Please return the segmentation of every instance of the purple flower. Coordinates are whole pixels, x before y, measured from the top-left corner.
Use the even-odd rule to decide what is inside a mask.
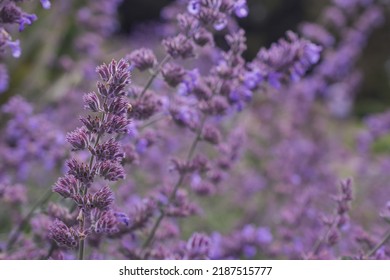
[[[200,233],[194,233],[190,238],[187,243],[186,248],[188,252],[190,260],[191,259],[202,258],[206,258],[208,257],[211,245],[211,241],[209,237],[204,234]]]
[[[96,233],[106,233],[110,234],[114,233],[118,231],[117,224],[117,220],[114,213],[110,211],[106,211],[102,212],[93,210],[91,214],[93,223],[93,228]]]
[[[114,200],[112,191],[111,190],[108,186],[106,186],[101,189],[93,194],[91,200],[91,204],[92,202],[93,206],[103,211],[105,211],[109,209]]]
[[[187,39],[184,35],[180,34],[176,36],[168,39],[164,39],[163,41],[163,45],[165,48],[167,53],[174,58],[178,58],[180,57],[184,59],[189,58],[194,56],[194,48],[190,40]]]
[[[65,198],[73,197],[79,193],[79,181],[72,175],[67,175],[67,176],[59,178],[57,182],[55,184],[52,191],[56,192]]]
[[[176,64],[170,63],[166,63],[162,69],[162,74],[164,78],[168,85],[175,87],[183,81],[186,73],[184,69],[180,66]]]
[[[246,17],[248,16],[249,12],[248,6],[247,5],[246,0],[236,0],[236,3],[234,5],[234,11],[237,17],[241,18]]]
[[[67,161],[67,165],[69,169],[67,173],[68,175],[72,175],[78,180],[84,184],[88,186],[91,184],[94,178],[95,174],[95,170],[90,170],[89,166],[87,164],[80,162],[74,158]]]
[[[122,153],[120,145],[119,143],[115,141],[116,140],[112,138],[110,139],[104,143],[96,145],[96,147],[90,149],[92,154],[95,156],[98,161],[105,161],[107,160],[115,162],[121,162],[122,160],[125,156],[123,152]]]
[[[100,101],[98,97],[95,92],[90,92],[92,93],[85,94],[83,98],[85,105],[85,109],[91,110],[93,112],[99,112],[103,109],[101,109]]]
[[[37,21],[37,16],[33,14],[31,14],[23,13],[18,21],[20,26],[19,27],[19,31],[23,31],[25,27],[25,25],[31,25],[36,19]]]
[[[0,16],[2,23],[7,23],[11,24],[14,23],[18,23],[19,25],[19,31],[23,31],[25,27],[25,25],[30,25],[37,19],[36,15],[32,14],[29,14],[24,12],[12,2],[9,2],[4,5],[0,11]]]
[[[82,150],[87,148],[89,144],[89,135],[87,130],[83,127],[79,128],[78,128],[74,131],[67,134],[66,139],[73,147],[72,151]]]
[[[71,248],[73,247],[73,248],[77,246],[78,235],[77,235],[76,231],[72,228],[70,228],[62,222],[60,220],[56,219],[52,225],[50,226],[48,235],[50,239],[52,239],[60,246]]]
[[[51,7],[51,2],[48,0],[40,0],[41,4],[44,9],[50,9]]]
[[[282,78],[288,75],[289,79],[293,81],[299,80],[311,66],[315,64],[319,61],[322,48],[304,39],[301,39],[294,33],[290,31],[287,34],[288,41],[284,39],[280,39],[277,43],[272,44],[268,50],[264,49],[261,49],[256,58],[251,65],[252,69],[255,73],[253,75],[257,73],[265,73],[262,75],[266,76],[269,83],[276,88],[280,88]]]
[[[106,160],[108,161],[100,162],[98,165],[97,170],[98,174],[104,178],[105,179],[111,181],[117,181],[125,178],[125,173],[122,166],[118,163],[110,161]]]
[[[100,119],[97,116],[93,118],[92,116],[88,115],[87,118],[83,117],[80,118],[80,120],[84,125],[87,130],[93,133],[101,133],[103,129],[103,126]]]
[[[125,213],[119,212],[114,212],[114,216],[116,217],[117,221],[117,222],[125,224],[128,227],[130,224],[130,219]]]
[[[128,55],[128,59],[130,62],[132,64],[137,68],[142,71],[152,68],[157,64],[157,60],[152,50],[144,48],[142,48],[132,52],[132,53]]]
[[[127,134],[129,130],[128,127],[129,123],[130,125],[130,120],[125,116],[111,115],[108,119],[104,124],[105,130],[106,133],[110,134],[114,133],[119,134]]]
[[[127,113],[132,110],[132,105],[130,105],[125,97],[121,96],[114,98],[109,104],[106,109],[106,111],[112,114],[119,116],[123,115]]]
[[[202,132],[202,136],[204,140],[211,143],[212,144],[216,145],[220,142],[222,137],[221,134],[217,128],[211,125],[206,125],[203,130]]]
[[[129,69],[130,67],[128,63],[125,59],[121,59],[118,63],[113,59],[109,65],[104,64],[96,68],[96,70],[100,76],[104,83],[100,82],[97,83],[99,94],[105,97],[116,97],[125,94],[123,90],[124,90],[126,86],[130,83],[130,74]]]

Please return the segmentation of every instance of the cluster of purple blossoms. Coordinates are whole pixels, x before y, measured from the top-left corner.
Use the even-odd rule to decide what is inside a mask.
[[[72,247],[79,247],[79,258],[83,259],[84,241],[89,235],[106,233],[111,234],[116,232],[118,225],[124,219],[118,219],[112,209],[113,193],[109,186],[105,185],[97,189],[93,183],[97,183],[99,177],[107,181],[114,182],[125,178],[125,172],[122,165],[122,161],[125,156],[116,137],[128,133],[130,121],[128,114],[130,107],[125,95],[127,85],[130,83],[130,74],[129,64],[123,59],[118,62],[114,60],[108,65],[104,64],[96,68],[101,80],[97,83],[98,93],[91,92],[84,95],[85,109],[92,113],[86,117],[80,117],[83,126],[67,134],[66,140],[72,145],[72,151],[89,153],[89,160],[85,162],[81,161],[85,154],[78,158],[74,157],[67,161],[68,174],[58,179],[52,190],[65,198],[70,198],[76,205],[79,212],[78,218],[69,225],[59,220],[55,221],[49,230],[49,237],[55,241],[59,246]]]

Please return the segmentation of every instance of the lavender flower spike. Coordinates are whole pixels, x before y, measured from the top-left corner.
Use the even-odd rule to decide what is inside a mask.
[[[125,173],[121,163],[124,156],[116,137],[108,137],[109,134],[122,134],[127,132],[130,121],[127,115],[129,104],[125,98],[126,87],[130,82],[129,64],[123,59],[118,62],[114,60],[108,65],[104,64],[96,69],[102,81],[97,82],[98,94],[94,92],[89,93],[84,96],[85,109],[92,113],[86,117],[79,118],[83,125],[67,135],[66,139],[73,147],[72,151],[76,152],[82,150],[88,151],[90,157],[86,162],[73,158],[67,161],[68,172],[66,176],[59,179],[52,189],[63,197],[72,199],[79,208],[76,223],[78,222],[77,231],[58,220],[51,226],[49,236],[61,246],[74,247],[79,243],[79,259],[84,259],[84,241],[91,232],[99,233],[113,233],[117,231],[117,223],[124,223],[116,217],[111,208],[114,198],[110,187],[106,186],[97,191],[93,191],[92,185],[99,176],[109,181],[117,181],[125,177]]]

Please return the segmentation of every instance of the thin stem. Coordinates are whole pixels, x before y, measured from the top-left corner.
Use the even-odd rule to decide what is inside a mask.
[[[201,139],[201,134],[205,123],[207,119],[207,115],[203,115],[200,126],[199,127],[195,138],[191,145],[190,149],[187,155],[186,161],[187,165],[192,158],[198,144]],[[145,241],[142,246],[144,249],[148,247],[151,243],[156,233],[158,228],[162,221],[165,216],[165,212],[164,208],[160,208],[160,213],[149,235]],[[178,190],[181,186],[184,181],[185,175],[185,173],[181,173],[177,182],[168,200],[167,206],[168,205],[169,205],[173,202],[176,197],[177,192]]]
[[[46,260],[49,259],[54,252],[57,247],[57,245],[53,242],[52,242],[49,249],[47,254],[46,255],[41,257],[40,259],[42,260]]]
[[[79,242],[79,260],[83,260],[84,258],[84,253],[85,245],[84,247],[85,241],[84,237],[83,239],[82,237]],[[82,222],[83,224],[84,227],[84,222]]]
[[[9,239],[7,243],[6,248],[7,251],[11,249],[14,244],[17,240],[19,236],[26,226],[28,222],[33,215],[36,209],[37,209],[44,204],[49,200],[53,193],[51,189],[48,189],[44,194],[33,206],[27,214],[22,220],[15,231],[12,234]]]
[[[186,164],[188,164],[192,158],[198,144],[201,139],[201,135],[202,131],[207,119],[207,114],[204,114],[201,121],[197,131],[196,136],[190,147],[186,160]],[[143,249],[145,249],[150,245],[153,240],[158,228],[162,221],[165,216],[165,212],[164,208],[160,208],[160,214],[157,219],[150,233],[145,241],[142,246]],[[177,182],[168,200],[167,206],[173,202],[176,197],[177,192],[180,187],[184,181],[185,173],[181,173]],[[210,99],[214,97],[217,92],[219,92],[223,85],[223,80],[217,86]]]
[[[162,120],[163,120],[170,116],[165,113],[164,113],[159,116],[158,116],[152,120],[147,123],[143,124],[138,127],[138,130],[142,130],[156,123],[161,121]]]
[[[388,230],[388,231],[383,239],[368,253],[364,256],[364,259],[367,259],[376,253],[377,250],[381,247],[388,241],[390,240],[390,230]]]
[[[85,239],[86,237],[84,233],[85,227],[85,216],[83,211],[81,208],[80,213],[78,218],[79,220],[80,235],[79,240],[79,260],[83,260],[84,258],[85,244]],[[100,140],[103,135],[103,132],[99,132],[96,139],[94,144],[93,147],[94,149],[98,145]],[[91,171],[93,167],[95,157],[96,156],[92,155],[91,156],[89,164],[89,170]],[[101,117],[101,122],[104,123],[106,118],[106,114],[104,111]],[[84,190],[83,195],[86,196],[89,189],[85,186]],[[106,106],[108,97],[105,97],[103,103],[103,108]]]
[[[153,72],[153,73],[149,78],[146,84],[138,98],[140,101],[144,95],[153,82],[154,80],[160,72],[163,65],[169,61],[171,57],[169,56],[171,55],[167,54],[158,65],[154,71]]]
[[[317,240],[311,251],[311,256],[312,256],[316,255],[322,244],[327,238],[329,235],[332,229],[334,229],[336,222],[333,222],[331,226],[328,229],[324,235],[323,235],[319,238]]]

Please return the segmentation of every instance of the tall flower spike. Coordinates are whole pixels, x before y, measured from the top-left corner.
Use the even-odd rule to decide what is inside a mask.
[[[79,259],[83,259],[85,240],[92,231],[99,233],[113,233],[117,231],[117,224],[122,223],[129,224],[125,217],[116,217],[111,208],[114,198],[111,190],[108,185],[96,191],[91,186],[99,176],[107,181],[116,181],[125,178],[125,172],[121,164],[124,157],[120,144],[116,139],[119,134],[127,133],[130,121],[127,113],[129,105],[125,97],[126,87],[130,82],[129,64],[123,59],[118,62],[114,60],[108,65],[104,64],[96,69],[102,81],[97,82],[98,94],[92,92],[84,95],[85,109],[92,113],[88,116],[79,118],[83,126],[67,134],[67,141],[73,146],[73,151],[88,150],[90,158],[86,162],[73,158],[67,161],[68,172],[66,176],[59,179],[52,190],[65,198],[71,198],[78,207],[79,213],[77,217],[78,231],[79,235],[75,237],[73,229],[68,227],[60,221],[56,221],[52,226],[50,236],[60,245],[74,247],[79,243]],[[108,139],[109,134],[116,134]]]

